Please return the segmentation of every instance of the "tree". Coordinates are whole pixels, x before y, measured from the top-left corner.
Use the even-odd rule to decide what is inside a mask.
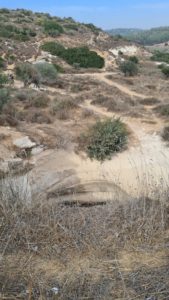
[[[127,62],[123,62],[120,66],[120,70],[126,75],[124,76],[134,76],[138,74],[138,68],[136,64],[137,63],[135,63],[131,61],[125,61]]]

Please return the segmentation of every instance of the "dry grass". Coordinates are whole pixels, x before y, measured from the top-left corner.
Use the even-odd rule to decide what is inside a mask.
[[[58,299],[62,300],[75,299],[132,299],[148,299],[148,297],[155,297],[160,300],[168,299],[169,291],[169,273],[167,257],[169,253],[168,249],[169,211],[167,206],[164,202],[143,198],[138,200],[134,199],[130,201],[124,199],[123,204],[113,201],[104,206],[94,207],[65,206],[54,201],[36,202],[28,203],[25,198],[26,194],[20,195],[16,189],[8,187],[8,193],[1,189],[0,214],[1,221],[0,234],[1,268],[0,281],[1,299]],[[52,291],[52,287],[57,287],[59,291],[56,297]]]
[[[78,108],[78,106],[76,102],[73,98],[69,97],[70,98],[62,96],[61,99],[55,98],[52,103],[50,111],[52,115],[57,117],[60,120],[66,120],[70,118],[71,116],[71,112],[76,109]]]
[[[160,102],[160,100],[156,98],[150,98],[152,97],[148,98],[142,99],[138,102],[140,102],[140,104],[149,106],[153,106],[153,105],[161,103]]]

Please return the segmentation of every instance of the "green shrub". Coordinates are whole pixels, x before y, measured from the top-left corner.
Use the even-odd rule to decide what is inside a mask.
[[[36,69],[40,76],[40,82],[46,84],[52,84],[56,83],[57,79],[58,73],[56,69],[53,64],[52,64],[45,62],[43,63],[38,63],[34,65],[35,69]]]
[[[0,14],[9,14],[10,12],[10,10],[6,8],[1,8],[0,10]]]
[[[94,33],[98,33],[101,29],[97,27],[93,24],[91,23],[87,23],[89,24],[82,24],[89,29]]]
[[[165,104],[163,105],[159,105],[154,108],[154,110],[157,114],[158,113],[163,116],[168,117],[169,115],[169,104]]]
[[[134,62],[130,61],[125,61],[127,62],[123,62],[120,66],[120,70],[126,75],[124,76],[134,76],[138,74],[138,68],[136,64]]]
[[[11,24],[7,24],[1,23],[0,26],[0,37],[8,38],[20,41],[27,41],[32,37],[36,36],[36,32],[35,32],[30,29],[25,27],[26,28],[19,28]]]
[[[39,108],[43,108],[47,107],[50,100],[47,95],[46,95],[42,93],[40,94],[39,94],[33,98],[31,102],[33,106]]]
[[[167,66],[163,66],[161,69],[162,73],[164,74],[166,78],[169,78],[169,67]]]
[[[160,62],[164,62],[169,63],[169,53],[165,52],[157,51],[156,50],[151,58],[151,60]]]
[[[53,37],[55,37],[59,35],[64,32],[63,27],[55,21],[53,20],[45,20],[44,25],[43,23],[45,33]]]
[[[169,126],[168,126],[164,127],[164,128],[161,135],[163,139],[164,140],[168,142],[169,140]]]
[[[94,51],[90,51],[87,47],[81,47],[79,48],[68,48],[64,53],[64,55],[63,59],[65,59],[67,63],[71,64],[69,65],[79,64],[79,67],[86,68],[103,68],[104,66],[104,59],[95,52]]]
[[[132,63],[138,64],[139,62],[139,60],[137,56],[130,56],[129,59],[129,61],[134,62]]]
[[[71,48],[65,49],[61,44],[53,42],[48,42],[43,45],[42,46],[42,50],[47,51],[54,55],[58,56],[65,60],[68,64],[73,65],[79,65],[79,67],[88,68],[100,68],[104,67],[104,59],[95,52],[94,51],[90,51],[87,47],[83,47]]]
[[[17,65],[15,69],[16,76],[25,83],[25,86],[29,81],[33,83],[40,83],[40,75],[38,71],[35,67],[35,66],[29,63],[21,63]]]
[[[0,112],[1,112],[4,105],[9,101],[10,97],[10,93],[8,89],[4,88],[0,89]]]
[[[88,154],[91,159],[96,159],[100,161],[104,161],[106,159],[111,159],[111,156],[115,153],[121,151],[126,146],[127,142],[128,133],[125,124],[123,123],[118,119],[109,119],[105,121],[100,121],[95,124],[90,130],[87,136],[83,137],[85,138],[85,144],[87,140],[87,147],[86,149]]]
[[[56,42],[47,42],[43,44],[41,48],[43,49],[41,50],[43,50],[52,54],[52,55],[62,57],[63,55],[63,53],[65,50],[64,46],[63,46],[60,44]]]
[[[64,69],[59,65],[57,64],[53,64],[53,65],[59,74],[60,73],[65,73]]]
[[[78,31],[79,27],[77,24],[73,23],[67,23],[69,24],[64,24],[64,28],[68,30]]]
[[[0,87],[2,87],[8,83],[9,82],[8,77],[4,74],[0,74]]]
[[[1,56],[0,58],[0,69],[4,69],[6,66],[6,62]]]

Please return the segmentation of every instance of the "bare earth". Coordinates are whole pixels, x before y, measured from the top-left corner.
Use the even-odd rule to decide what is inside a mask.
[[[76,154],[72,148],[65,150],[48,150],[34,157],[36,167],[33,169],[29,175],[33,193],[42,195],[57,191],[59,187],[66,188],[75,188],[79,185],[82,184],[90,200],[95,199],[100,200],[107,199],[112,199],[112,193],[116,198],[123,199],[124,193],[136,197],[141,194],[143,186],[148,195],[151,196],[159,183],[164,186],[168,178],[168,170],[169,152],[167,147],[158,134],[162,127],[162,121],[151,115],[152,124],[148,124],[141,119],[136,119],[128,117],[122,117],[123,121],[127,124],[131,132],[130,143],[128,149],[121,153],[116,155],[109,161],[102,163],[95,161],[91,161],[84,153]],[[76,76],[91,76],[91,78],[103,81],[109,85],[114,86],[124,93],[133,96],[140,98],[146,98],[146,95],[141,94],[131,91],[128,87],[112,81],[106,78],[107,73],[95,73],[93,74],[79,74]],[[95,114],[104,117],[115,117],[114,113],[108,111],[104,108],[92,105],[90,100],[87,100],[78,106],[90,110]],[[83,198],[83,193],[78,193],[79,200]],[[55,88],[46,88],[53,92]],[[16,82],[17,88],[21,84]],[[148,188],[145,189],[145,184]],[[121,116],[117,114],[115,116]]]

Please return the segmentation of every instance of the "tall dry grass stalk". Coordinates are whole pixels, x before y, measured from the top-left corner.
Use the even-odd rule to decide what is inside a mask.
[[[168,299],[169,293],[169,271],[167,257],[169,253],[168,246],[168,234],[169,224],[167,203],[163,201],[163,196],[161,192],[158,200],[144,198],[127,200],[122,203],[113,199],[103,206],[84,207],[76,206],[66,206],[62,203],[58,203],[58,199],[40,202],[35,199],[31,202],[27,199],[26,182],[20,190],[14,181],[7,180],[1,185],[0,204],[0,291],[1,299],[58,299],[62,300],[75,299],[131,299],[149,299],[145,297],[155,297],[153,299]],[[53,286],[58,289],[57,295],[53,291]]]

